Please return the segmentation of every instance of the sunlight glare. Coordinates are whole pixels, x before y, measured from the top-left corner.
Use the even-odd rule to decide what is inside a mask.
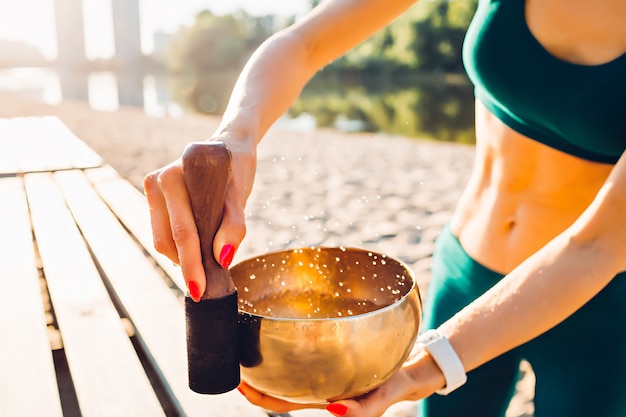
[[[191,24],[196,14],[203,10],[209,10],[216,14],[227,14],[241,9],[253,15],[273,14],[280,16],[300,16],[309,9],[310,0],[234,0],[226,2],[222,0],[181,0],[174,2],[170,0],[138,0],[141,14],[140,21],[141,27],[142,47],[146,53],[151,52],[154,34],[159,31],[176,32],[181,26]],[[14,1],[0,0],[0,41],[7,40],[14,42],[21,42],[37,47],[47,59],[55,58],[57,53],[54,12],[55,0],[26,0]],[[112,22],[111,0],[83,0],[86,52],[87,57],[91,59],[111,57],[114,53]]]

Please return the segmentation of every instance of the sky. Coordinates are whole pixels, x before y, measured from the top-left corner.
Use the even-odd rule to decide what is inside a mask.
[[[182,25],[191,24],[196,13],[202,10],[209,10],[220,15],[242,9],[253,15],[273,14],[283,16],[299,15],[308,10],[309,0],[139,0],[141,17],[142,45],[144,52],[150,52],[152,48],[152,34],[157,31],[174,32]],[[23,42],[36,47],[48,58],[54,58],[56,54],[56,43],[54,17],[54,0],[0,0],[0,39]],[[114,51],[111,25],[112,19],[109,0],[83,0],[83,8],[85,27],[86,52],[89,59],[110,57]]]

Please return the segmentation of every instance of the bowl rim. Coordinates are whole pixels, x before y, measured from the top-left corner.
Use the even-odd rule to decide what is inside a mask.
[[[390,259],[395,262],[405,270],[411,279],[411,286],[407,292],[395,302],[368,312],[344,317],[326,317],[304,318],[284,318],[271,316],[243,311],[238,308],[238,314],[255,319],[261,319],[276,322],[284,322],[297,323],[304,322],[309,323],[322,322],[336,322],[349,321],[356,318],[369,317],[378,314],[382,314],[388,310],[403,302],[415,291],[417,296],[418,307],[422,308],[422,299],[415,275],[414,271],[402,260],[390,256],[385,253],[363,248],[348,246],[334,246],[313,245],[307,246],[277,250],[253,256],[238,262],[229,269],[233,269],[244,263],[262,258],[266,256],[289,252],[294,252],[304,250],[318,250],[331,249],[333,250],[366,252],[369,254],[376,254],[386,259]]]

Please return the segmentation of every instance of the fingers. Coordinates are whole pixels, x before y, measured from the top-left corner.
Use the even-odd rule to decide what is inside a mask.
[[[175,263],[180,265],[189,290],[189,295],[197,302],[204,293],[207,285],[202,260],[199,238],[183,173],[181,159],[165,167],[149,174],[144,178],[144,187],[150,208],[151,224],[155,248]],[[224,268],[229,267],[238,248],[246,233],[244,208],[252,186],[256,165],[256,154],[252,145],[243,145],[237,142],[233,142],[230,149],[234,149],[233,172],[226,189],[222,222],[214,237],[213,252],[215,260]]]
[[[343,417],[347,415],[351,408],[347,405],[343,403],[339,403],[335,402],[337,403],[332,403],[327,406],[326,409],[328,411],[332,414],[336,416]],[[357,407],[358,407],[358,403],[352,402],[356,404],[351,404],[352,406],[353,412],[354,414]]]
[[[378,404],[370,404],[371,401],[363,400],[345,400],[340,402],[334,402],[326,406],[326,410],[332,414],[339,417],[379,417],[386,411],[386,407],[381,408],[376,405]]]
[[[233,201],[232,197],[229,198],[229,194],[227,191],[222,221],[220,226],[215,235],[213,248],[214,256],[218,263],[224,268],[229,268],[237,249],[244,237],[246,232],[243,203]]]
[[[172,237],[170,226],[170,222],[165,199],[162,193],[158,182],[158,178],[161,171],[157,170],[147,175],[144,179],[144,190],[149,204],[151,225],[153,236],[153,241],[155,249],[169,258],[174,264],[179,264],[178,254],[175,243]]]
[[[191,297],[198,302],[206,287],[206,279],[202,263],[199,238],[180,162],[176,162],[150,174],[144,179],[144,186],[150,209],[151,223],[155,248],[180,266]]]
[[[223,216],[221,224],[215,235],[213,250],[215,258],[222,267],[229,268],[236,251],[243,240],[246,232],[244,208],[248,197],[251,191],[256,169],[256,158],[255,147],[248,145],[244,145],[240,142],[226,139],[224,141],[230,149],[233,160],[233,174],[230,179],[230,184],[226,191]]]
[[[188,286],[190,294],[196,302],[204,292],[206,287],[206,279],[202,262],[199,237],[181,165],[175,164],[167,167],[161,171],[158,180],[166,205],[171,233],[171,237],[175,244],[181,269]]]
[[[325,409],[335,416],[342,417],[380,417],[386,410],[390,404],[382,399],[378,390],[374,390],[368,394],[353,400],[344,400],[330,403]]]
[[[344,400],[332,403],[328,405],[327,410],[336,416],[343,417],[381,417],[389,407],[393,404],[403,400],[413,400],[424,397],[424,395],[415,397],[409,394],[413,392],[415,382],[411,380],[403,369],[394,374],[393,376],[378,388],[364,395],[352,400]]]
[[[305,404],[299,404],[293,403],[276,398],[262,393],[249,386],[246,382],[242,381],[238,388],[238,389],[246,398],[250,402],[265,409],[273,411],[280,414],[295,410],[315,408],[324,409],[326,405],[313,404],[315,405]]]

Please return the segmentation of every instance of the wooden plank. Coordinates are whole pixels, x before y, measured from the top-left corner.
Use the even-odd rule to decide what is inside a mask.
[[[9,133],[10,124],[9,119],[0,119],[0,175],[16,173],[20,171],[17,153],[17,148],[14,141]]]
[[[58,152],[57,155],[63,155],[68,166],[81,169],[101,166],[103,162],[102,158],[85,143],[76,136],[59,118],[48,116],[41,119],[39,131],[45,138],[45,133],[51,131],[57,132],[58,140],[62,140],[65,144],[62,152]],[[47,142],[54,143],[49,138]]]
[[[180,268],[176,266],[165,256],[159,253],[154,247],[150,219],[149,208],[146,197],[131,184],[122,178],[118,174],[112,167],[106,165],[102,167],[86,170],[87,176],[103,199],[124,225],[133,235],[179,288],[183,293],[187,290]]]
[[[56,172],[56,178],[81,229],[120,301],[135,326],[139,340],[151,356],[154,364],[163,376],[163,382],[177,400],[182,413],[192,416],[268,417],[264,411],[250,404],[235,390],[226,394],[212,396],[195,394],[187,387],[187,374],[184,317],[181,294],[176,294],[168,287],[140,248],[97,194],[85,177],[76,172]],[[121,200],[124,205],[134,204],[133,200]]]
[[[61,332],[70,370],[83,416],[158,416],[164,414],[131,343],[122,326],[119,316],[114,308],[95,265],[67,207],[50,174],[30,174],[25,177],[26,187],[33,225],[53,306]]]
[[[32,117],[5,119],[0,121],[0,148],[4,151],[0,158],[0,175],[4,174],[48,171],[78,168],[96,167],[102,164],[102,158],[74,135],[57,117]]]
[[[0,416],[61,416],[62,414],[49,339],[46,330],[46,324],[27,205],[22,180],[18,178],[2,178],[0,182],[0,251],[0,331],[2,342],[0,342]]]

